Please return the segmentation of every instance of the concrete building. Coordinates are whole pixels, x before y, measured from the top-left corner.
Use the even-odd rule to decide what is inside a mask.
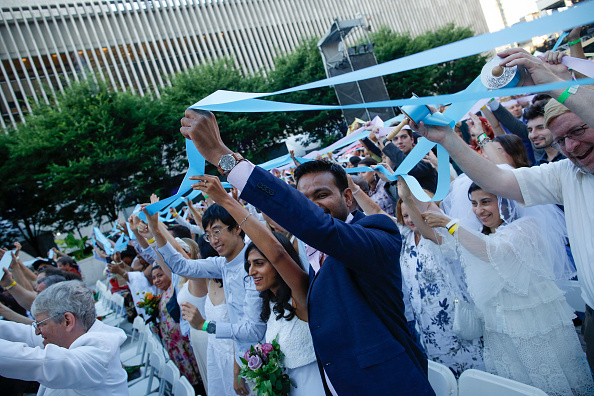
[[[274,56],[290,52],[306,37],[321,37],[335,18],[341,19],[365,18],[372,32],[384,24],[397,32],[409,32],[414,35],[452,23],[464,27],[470,26],[476,34],[487,32],[487,27],[479,0],[166,0],[112,0],[76,1],[42,0],[0,0],[0,125],[4,127],[22,122],[34,103],[56,101],[59,93],[75,81],[88,78],[104,79],[115,90],[131,90],[134,94],[159,96],[161,89],[170,83],[168,76],[223,57],[230,57],[244,73],[249,74],[272,69]]]

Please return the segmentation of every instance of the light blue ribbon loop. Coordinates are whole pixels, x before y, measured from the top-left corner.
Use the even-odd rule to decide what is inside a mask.
[[[110,241],[105,236],[97,227],[94,227],[93,230],[94,235],[97,241],[101,243],[103,245],[103,249],[106,254],[111,255],[115,252],[112,246]]]
[[[415,146],[400,165],[393,173],[386,169],[383,165],[379,165],[374,168],[366,167],[347,168],[346,173],[355,173],[371,171],[378,171],[385,175],[389,181],[396,181],[398,176],[402,176],[414,196],[422,202],[431,202],[443,200],[449,191],[450,176],[449,169],[449,155],[443,146],[432,142],[425,138],[420,138]],[[435,146],[437,146],[438,169],[444,169],[438,173],[438,179],[437,188],[434,196],[430,197],[423,189],[414,176],[407,175],[425,155]]]
[[[195,182],[189,179],[192,176],[203,175],[205,170],[205,160],[200,154],[191,140],[186,139],[186,150],[188,158],[189,168],[176,194],[172,196],[157,202],[146,207],[147,212],[152,215],[163,210],[168,208],[181,197],[183,203],[183,196],[191,190],[194,183]],[[146,222],[146,217],[142,211],[137,215],[140,219]],[[165,221],[173,220],[171,218]]]

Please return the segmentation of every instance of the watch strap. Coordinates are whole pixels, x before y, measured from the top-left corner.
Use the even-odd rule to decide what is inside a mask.
[[[240,162],[246,160],[238,153],[233,153],[228,155],[232,156],[235,160],[236,161],[234,166],[235,166]],[[221,161],[219,161],[219,163],[217,166],[217,168],[220,174],[226,176],[229,174],[232,169],[225,171],[220,165]],[[226,157],[224,156],[220,158],[223,159],[221,158]]]

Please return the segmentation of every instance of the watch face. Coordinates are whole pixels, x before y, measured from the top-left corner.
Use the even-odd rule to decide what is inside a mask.
[[[236,163],[236,159],[231,155],[223,155],[220,160],[219,165],[224,171],[228,171],[232,170]]]

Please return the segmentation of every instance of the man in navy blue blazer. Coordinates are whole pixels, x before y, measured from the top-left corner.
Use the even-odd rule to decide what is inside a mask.
[[[190,138],[206,160],[218,166],[220,172],[228,176],[228,181],[241,191],[241,198],[259,208],[281,226],[306,243],[324,253],[319,271],[310,270],[310,285],[308,297],[309,324],[321,373],[328,394],[341,395],[435,395],[427,379],[427,360],[411,338],[407,329],[401,287],[402,282],[399,262],[401,238],[396,225],[389,217],[382,215],[366,216],[359,212],[349,213],[348,208],[353,199],[344,170],[340,166],[323,161],[314,161],[303,164],[295,171],[298,191],[229,150],[222,142],[214,115],[208,112],[187,110],[180,130],[185,137]]]

